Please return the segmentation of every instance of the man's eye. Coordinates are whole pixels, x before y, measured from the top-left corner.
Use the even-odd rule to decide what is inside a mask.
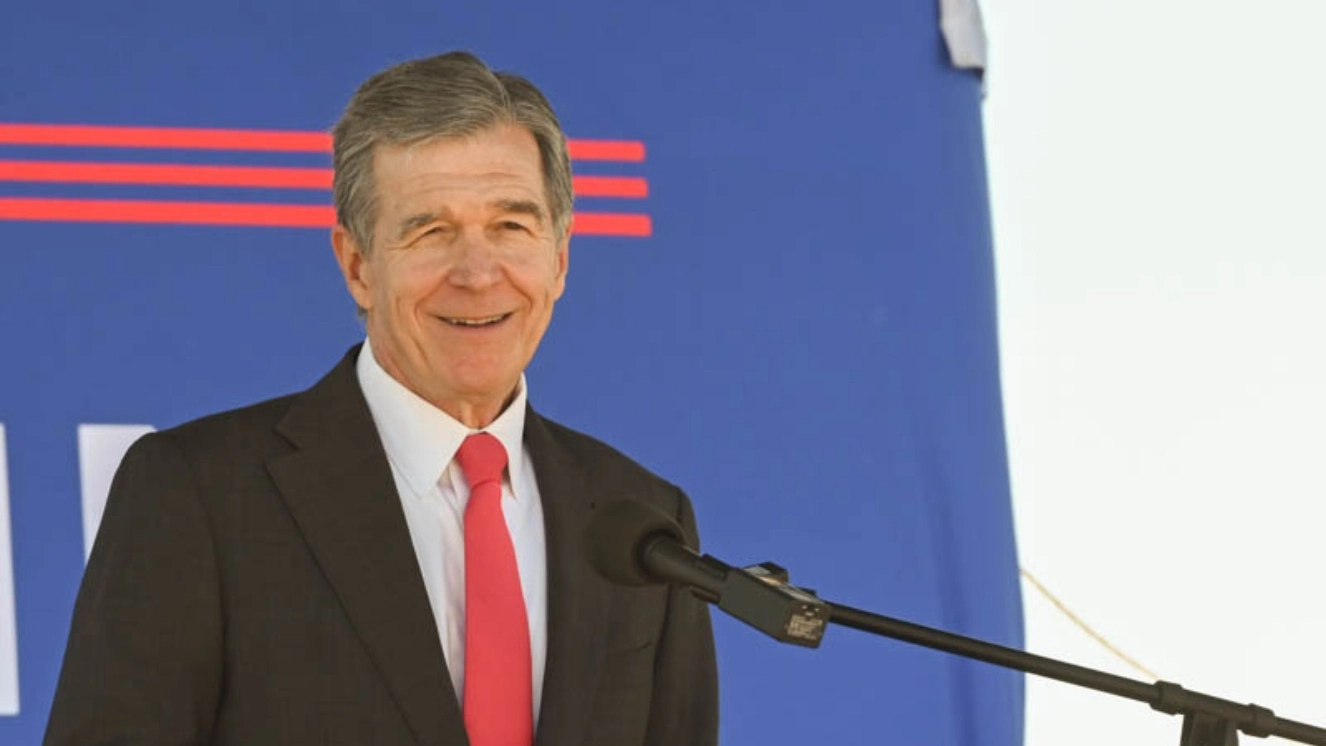
[[[523,224],[515,221],[506,221],[502,223],[502,227],[506,230],[525,231],[527,227]]]

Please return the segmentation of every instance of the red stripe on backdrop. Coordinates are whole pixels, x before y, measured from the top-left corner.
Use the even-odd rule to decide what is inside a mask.
[[[0,123],[0,145],[30,145],[172,149],[220,150],[267,152],[308,152],[325,153],[331,150],[331,136],[321,132],[103,126]],[[573,160],[640,162],[645,160],[645,145],[638,141],[568,140],[568,149]]]
[[[24,161],[0,161],[0,181],[22,182],[203,186],[314,189],[326,190],[332,187],[332,171],[328,169],[306,168],[220,166],[72,162]],[[648,184],[644,178],[582,176],[573,178],[573,190],[578,197],[595,197],[643,198],[648,196]]]
[[[163,202],[155,201],[0,198],[0,219],[65,222],[132,223],[253,226],[264,227],[329,227],[335,223],[335,211],[329,206],[221,203]]]
[[[644,162],[647,155],[643,141],[568,140],[568,150],[571,160],[592,161]]]
[[[0,124],[0,144],[182,149],[259,151],[264,152],[328,152],[332,148],[329,134],[315,132],[205,129],[194,128],[127,127],[31,124]]]
[[[0,181],[156,185],[255,187],[313,189],[328,190],[332,185],[331,169],[218,166],[59,162],[0,161]]]
[[[608,197],[631,198],[644,198],[648,196],[648,181],[642,178],[624,177],[575,176],[573,180],[573,191],[577,197]]]
[[[584,213],[583,212],[574,213],[573,232],[578,235],[607,235],[641,237],[652,236],[652,221],[648,215],[634,214]]]
[[[264,227],[328,228],[335,223],[335,211],[329,206],[226,203],[167,202],[153,201],[15,198],[0,198],[0,220],[72,222],[220,225]],[[650,216],[638,214],[574,213],[574,232],[581,235],[601,235],[647,237],[653,233]]]

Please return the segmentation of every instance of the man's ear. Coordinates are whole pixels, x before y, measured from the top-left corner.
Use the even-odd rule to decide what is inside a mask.
[[[366,311],[371,310],[372,300],[371,288],[373,280],[370,265],[364,252],[348,229],[339,223],[332,229],[331,240],[335,255],[350,294],[361,310]]]
[[[559,300],[565,289],[566,278],[569,267],[569,243],[572,229],[568,226],[556,246],[554,285],[554,300]]]

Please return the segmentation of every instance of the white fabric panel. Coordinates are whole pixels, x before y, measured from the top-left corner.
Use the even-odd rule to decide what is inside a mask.
[[[13,716],[19,714],[20,709],[13,560],[10,514],[6,435],[4,425],[0,423],[0,716]]]
[[[1099,633],[1164,678],[1219,696],[1268,706],[1284,717],[1326,725],[1319,673],[1326,665],[1326,598],[1317,592],[1319,569],[1326,566],[1326,471],[1320,467],[1326,447],[1326,348],[1320,331],[1326,312],[1326,227],[1323,222],[1326,115],[1317,50],[1326,7],[1317,0],[1268,0],[1258,3],[1126,0],[1066,3],[1049,0],[994,0],[986,5],[995,39],[986,122],[1000,305],[1002,366],[1016,524],[1022,563]],[[1176,743],[1180,721],[1140,705],[1038,679],[1028,679],[1028,746]],[[1024,584],[1029,649],[1142,679],[1070,622],[1034,589]]]
[[[987,39],[980,7],[977,0],[940,0],[941,22],[941,29],[947,45],[952,63],[958,68],[971,68],[984,70],[987,63]]]

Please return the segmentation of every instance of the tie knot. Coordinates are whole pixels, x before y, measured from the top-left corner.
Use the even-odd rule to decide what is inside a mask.
[[[501,442],[494,436],[486,432],[482,432],[467,436],[455,456],[459,463],[471,490],[486,482],[496,482],[500,484],[502,471],[507,462],[507,454]]]

